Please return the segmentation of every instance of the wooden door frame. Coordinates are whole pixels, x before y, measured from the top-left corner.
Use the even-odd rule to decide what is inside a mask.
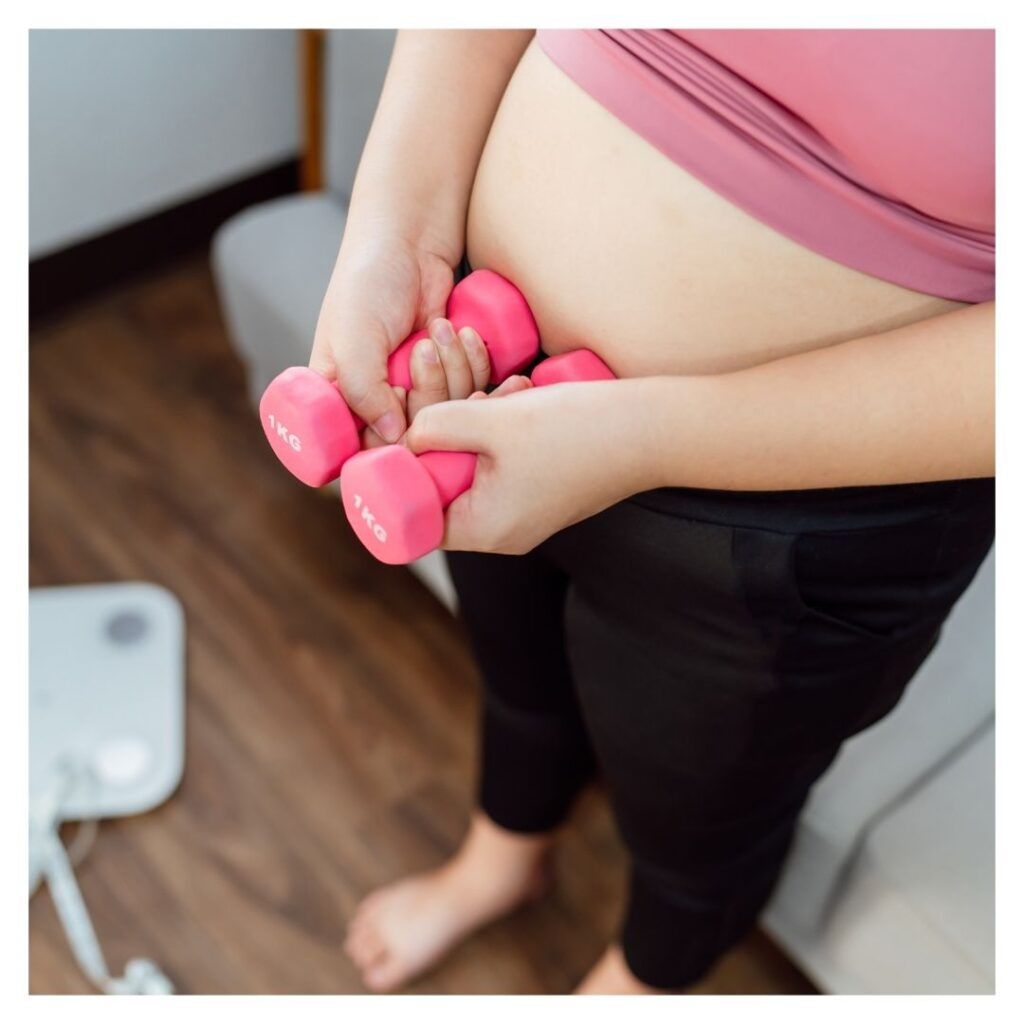
[[[301,125],[300,188],[304,191],[314,191],[323,189],[325,185],[324,162],[324,124],[323,79],[324,49],[326,32],[322,29],[300,29],[299,33],[300,115]]]

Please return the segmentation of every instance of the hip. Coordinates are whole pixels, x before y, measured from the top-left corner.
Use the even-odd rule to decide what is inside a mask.
[[[539,551],[565,571],[579,597],[647,645],[692,650],[694,644],[715,645],[721,658],[752,657],[761,665],[777,666],[788,652],[799,651],[798,662],[832,674],[843,657],[880,662],[898,648],[929,648],[947,614],[972,580],[992,544],[994,533],[994,480],[980,479],[803,491],[741,492],[671,489],[642,493],[550,538]]]

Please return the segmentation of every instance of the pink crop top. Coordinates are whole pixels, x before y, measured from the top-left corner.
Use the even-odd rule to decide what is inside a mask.
[[[986,30],[541,30],[538,43],[557,66],[615,116],[704,183],[764,223],[813,250],[850,267],[915,290],[968,303],[994,298],[995,259],[994,206],[994,33]]]

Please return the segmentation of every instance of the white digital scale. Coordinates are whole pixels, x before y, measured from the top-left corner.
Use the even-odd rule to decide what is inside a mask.
[[[168,590],[145,582],[32,589],[29,604],[29,679],[30,896],[45,879],[79,965],[98,989],[113,994],[161,994],[173,991],[171,983],[150,960],[130,960],[122,977],[111,977],[72,872],[79,836],[68,851],[58,835],[62,822],[89,822],[150,811],[168,798],[181,780],[184,759],[185,638],[183,609]]]

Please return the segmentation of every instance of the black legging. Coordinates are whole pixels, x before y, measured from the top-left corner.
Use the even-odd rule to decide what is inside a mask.
[[[699,980],[719,954],[751,928],[777,880],[809,789],[833,761],[843,741],[889,712],[937,640],[942,622],[977,570],[994,536],[994,481],[984,480],[794,492],[736,493],[675,489],[641,494],[558,534],[522,558],[454,552],[448,560],[485,681],[480,807],[507,830],[541,833],[561,824],[582,787],[598,769],[606,782],[619,828],[632,856],[631,891],[621,939],[628,965],[640,980],[658,988],[680,988]]]

